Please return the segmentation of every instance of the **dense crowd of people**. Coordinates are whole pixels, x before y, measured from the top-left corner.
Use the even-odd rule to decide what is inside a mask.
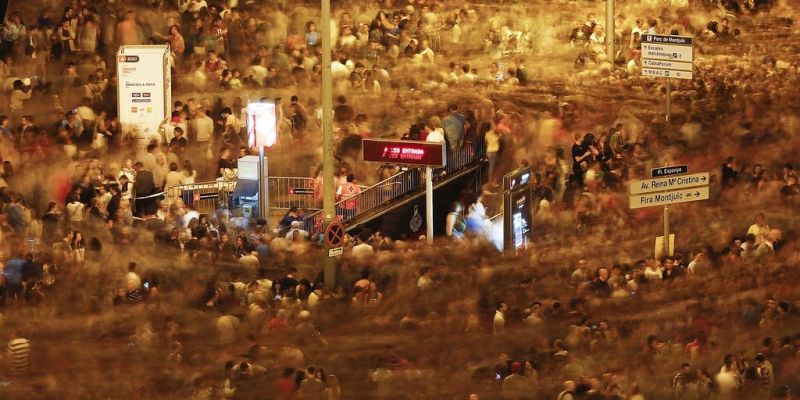
[[[263,397],[285,399],[627,399],[792,398],[800,388],[800,334],[795,210],[800,182],[794,166],[800,126],[796,104],[800,75],[793,10],[783,1],[673,1],[672,8],[653,4],[619,4],[615,32],[605,32],[597,4],[578,2],[335,1],[332,29],[338,200],[341,214],[354,213],[355,202],[347,202],[361,187],[391,177],[399,168],[366,165],[357,158],[361,138],[387,137],[445,143],[449,155],[461,150],[486,159],[489,172],[482,192],[466,192],[441,224],[447,234],[433,246],[363,228],[346,237],[335,284],[325,283],[320,242],[302,225],[309,211],[293,208],[276,224],[247,219],[223,203],[213,212],[199,212],[181,194],[181,185],[217,180],[224,191],[236,185],[238,157],[255,153],[246,140],[246,103],[271,99],[278,107],[278,144],[270,150],[270,170],[288,176],[319,172],[321,133],[319,12],[314,1],[58,2],[62,9],[13,4],[0,32],[0,262],[0,333],[7,344],[0,360],[0,398],[171,398],[222,399]],[[121,45],[170,44],[175,107],[150,138],[122,126],[117,111],[116,49]],[[711,199],[672,210],[675,253],[655,256],[650,235],[661,210],[630,211],[626,205],[628,182],[668,162],[711,171]],[[502,255],[487,240],[503,174],[525,164],[534,170],[534,237],[526,252]],[[641,34],[686,34],[696,37],[695,79],[673,83],[671,122],[663,122],[664,82],[640,76]],[[606,55],[607,40],[615,40],[617,53]]]

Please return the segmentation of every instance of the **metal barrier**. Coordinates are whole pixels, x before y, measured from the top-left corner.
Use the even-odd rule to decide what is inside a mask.
[[[202,212],[214,211],[218,205],[224,204],[230,207],[231,195],[235,189],[236,182],[211,181],[205,182],[171,186],[164,191],[165,199],[170,202],[180,198],[193,209]],[[269,177],[270,209],[287,210],[294,206],[303,209],[314,211],[318,210],[317,201],[318,197],[314,185],[314,179],[305,177]]]
[[[235,183],[218,181],[212,181],[190,184],[176,185],[166,188],[164,192],[165,200],[171,203],[176,199],[181,198],[185,204],[194,210],[203,213],[214,213],[221,204],[230,207],[231,193],[235,187]]]
[[[399,173],[364,190],[353,198],[346,198],[336,202],[336,220],[345,223],[354,219],[361,214],[371,211],[387,202],[418,190],[424,189],[424,169],[414,168]],[[483,145],[468,143],[455,150],[448,150],[446,166],[436,171],[444,171],[445,175],[454,172],[482,159],[484,154]],[[317,234],[321,232],[323,219],[322,210],[308,216],[304,221],[304,229],[311,234]]]
[[[318,194],[315,185],[315,179],[304,177],[269,177],[269,191],[270,209],[288,210],[292,207],[296,207],[301,210],[304,209],[315,211],[321,209],[321,198]]]

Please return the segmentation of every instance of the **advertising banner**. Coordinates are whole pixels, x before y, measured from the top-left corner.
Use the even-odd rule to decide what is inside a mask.
[[[138,147],[145,147],[153,138],[160,142],[159,126],[166,117],[170,116],[171,103],[170,48],[166,45],[148,45],[146,46],[121,46],[117,54],[118,88],[118,111],[123,132],[136,138]]]

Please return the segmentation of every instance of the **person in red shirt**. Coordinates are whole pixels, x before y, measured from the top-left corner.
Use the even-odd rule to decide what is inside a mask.
[[[222,70],[227,69],[226,62],[219,57],[216,52],[212,50],[208,52],[207,59],[205,63],[205,69],[209,77],[216,79],[220,77]]]
[[[340,186],[337,192],[337,199],[340,201],[345,201],[339,207],[344,220],[350,219],[355,217],[358,204],[358,196],[361,192],[360,188],[354,181],[355,179],[353,174],[348,174],[346,178],[346,183]]]
[[[689,354],[693,359],[699,355],[708,353],[707,341],[705,333],[701,331],[702,332],[698,332],[694,341],[690,342],[685,346],[684,353]]]
[[[278,332],[283,332],[287,331],[291,328],[285,310],[279,310],[277,314],[272,318],[268,322],[268,327],[269,331],[273,333]]]
[[[278,395],[278,399],[283,400],[287,400],[292,399],[296,390],[295,376],[295,372],[293,368],[285,368],[282,374],[281,378],[279,378],[276,384],[276,387]]]

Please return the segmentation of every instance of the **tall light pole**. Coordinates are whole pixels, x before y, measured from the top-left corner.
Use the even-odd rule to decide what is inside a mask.
[[[335,220],[334,159],[333,120],[332,79],[331,66],[332,60],[331,51],[332,47],[331,40],[331,17],[330,0],[322,0],[321,11],[322,72],[322,125],[323,147],[323,232]],[[336,281],[336,267],[334,259],[329,257],[327,244],[325,244],[324,281],[330,290],[334,288]]]
[[[615,0],[606,0],[606,27],[607,49],[608,58],[612,65],[614,65],[615,61]]]

